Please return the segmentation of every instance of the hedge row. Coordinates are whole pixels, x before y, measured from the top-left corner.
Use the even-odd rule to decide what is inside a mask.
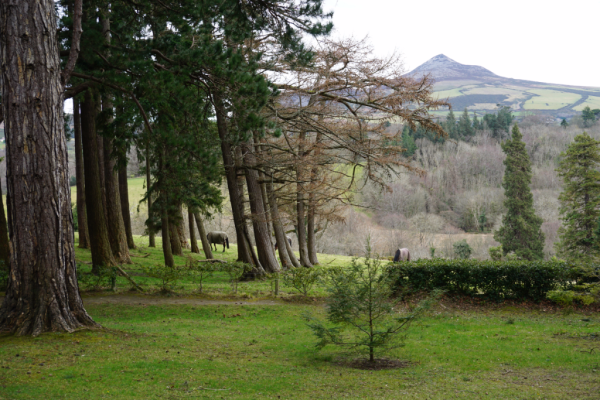
[[[414,290],[421,290],[430,291],[434,289],[443,289],[449,292],[468,294],[483,294],[497,298],[518,298],[539,300],[545,298],[548,291],[569,286],[571,282],[579,277],[579,271],[571,265],[560,261],[492,261],[433,259],[421,259],[416,261],[389,264],[389,273],[398,289],[407,288]]]

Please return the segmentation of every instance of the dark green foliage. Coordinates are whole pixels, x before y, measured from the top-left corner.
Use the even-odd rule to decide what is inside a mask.
[[[511,138],[502,143],[502,148],[506,156],[504,163],[506,167],[502,185],[505,191],[505,199],[504,204],[507,210],[502,221],[502,226],[494,235],[494,239],[502,244],[504,254],[514,252],[517,257],[527,260],[543,259],[544,235],[541,231],[542,219],[536,215],[533,206],[533,198],[530,188],[532,174],[531,169],[531,163],[523,141],[522,136],[517,125],[514,125]]]
[[[472,249],[470,245],[467,243],[466,239],[461,240],[463,241],[459,241],[453,244],[454,251],[456,258],[463,259],[469,259],[472,253]]]
[[[404,155],[409,156],[413,156],[417,148],[415,141],[408,128],[409,127],[405,127],[402,134],[402,147],[407,150],[405,150]]]
[[[443,124],[443,126],[448,135],[451,139],[457,139],[457,132],[456,119],[454,114],[452,110],[451,109],[448,115],[447,114],[446,120]]]
[[[224,272],[228,275],[231,285],[233,292],[237,294],[237,286],[240,280],[246,272],[252,271],[252,265],[246,264],[239,262],[227,262],[219,265],[218,270]]]
[[[162,293],[171,293],[180,279],[189,274],[189,270],[186,266],[178,265],[171,267],[164,265],[157,264],[157,265],[150,267],[142,266],[142,269],[147,276],[160,280],[159,288]]]
[[[579,276],[578,270],[568,263],[559,261],[489,261],[467,260],[423,259],[406,263],[389,264],[389,273],[393,278],[398,289],[408,288],[417,291],[421,290],[430,291],[437,289],[443,289],[453,293],[468,294],[472,295],[481,293],[494,298],[509,298],[541,300],[546,297],[547,292],[559,288],[568,286],[571,280]]]
[[[71,187],[76,186],[76,178],[75,176],[71,176],[70,179],[69,183]]]
[[[381,261],[372,259],[368,253],[363,263],[355,259],[349,268],[341,269],[328,277],[328,291],[330,295],[327,301],[327,320],[335,326],[329,328],[321,321],[307,315],[308,324],[319,340],[316,347],[321,348],[330,344],[365,350],[369,353],[369,361],[374,362],[375,349],[393,348],[402,345],[403,335],[414,321],[430,308],[438,294],[421,303],[407,314],[400,314],[399,300],[392,299],[392,289],[389,281],[383,271]]]
[[[596,121],[596,115],[592,109],[588,106],[586,106],[582,111],[582,118],[584,122],[584,126],[587,127],[592,126]]]
[[[509,129],[514,117],[510,108],[511,107],[503,106],[498,108],[497,114],[488,114],[484,115],[483,122],[486,127],[492,131],[492,135],[496,138],[501,139],[507,136]]]
[[[502,246],[497,246],[493,247],[493,245],[491,248],[490,246],[488,250],[491,260],[496,261],[501,261],[503,256],[502,250]]]
[[[186,266],[190,272],[190,275],[193,281],[198,284],[198,292],[201,293],[203,292],[203,282],[207,279],[213,276],[214,272],[218,270],[218,266],[213,263],[209,262],[199,262],[188,255],[188,259],[186,263]]]
[[[562,125],[560,126],[566,129],[568,126],[569,125],[565,118],[563,118],[560,125]]]
[[[559,231],[560,239],[556,246],[560,256],[570,260],[586,262],[594,261],[600,254],[599,222],[600,218],[600,173],[598,169],[600,165],[600,141],[594,140],[586,132],[576,137],[565,152],[561,154],[562,159],[559,164],[557,171],[563,180],[563,190],[559,197],[560,205],[560,213],[563,224]]]
[[[457,130],[459,138],[468,138],[475,135],[475,129],[472,124],[469,116],[467,108],[465,108],[462,115],[459,118],[457,126]]]
[[[78,232],[78,214],[77,207],[76,203],[71,203],[73,218],[73,225],[74,231]]]

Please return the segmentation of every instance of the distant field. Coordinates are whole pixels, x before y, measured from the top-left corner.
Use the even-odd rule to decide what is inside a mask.
[[[577,111],[581,111],[587,106],[588,106],[592,109],[600,109],[600,97],[594,96],[589,96],[584,103],[581,104],[573,108],[573,109]]]
[[[526,109],[553,110],[559,109],[574,103],[581,99],[581,95],[577,94],[553,90],[541,89],[532,89],[528,92],[538,94],[524,103],[523,108]]]
[[[455,97],[463,95],[463,93],[457,88],[454,89],[445,90],[437,92],[436,93],[435,91],[434,96],[436,96],[440,99]]]

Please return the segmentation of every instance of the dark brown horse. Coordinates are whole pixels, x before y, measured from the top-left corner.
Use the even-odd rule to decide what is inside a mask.
[[[408,249],[406,248],[401,248],[396,251],[393,261],[393,262],[408,261],[410,261],[410,253]]]

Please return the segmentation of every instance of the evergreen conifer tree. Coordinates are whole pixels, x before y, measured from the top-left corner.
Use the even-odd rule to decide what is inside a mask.
[[[569,124],[568,123],[565,118],[563,118],[560,125],[564,128],[566,129]]]
[[[404,155],[409,156],[415,155],[414,154],[417,149],[417,147],[414,139],[411,135],[409,129],[404,129],[402,135],[402,147],[407,150],[404,151]]]
[[[459,137],[470,137],[474,135],[475,131],[472,125],[470,118],[468,114],[467,108],[465,108],[463,113],[459,119],[458,122],[458,127]]]
[[[600,211],[600,173],[597,169],[600,165],[600,141],[595,140],[585,133],[575,137],[574,141],[563,154],[557,171],[563,179],[563,192],[559,195],[561,217],[563,224],[559,231],[559,241],[556,246],[561,256],[574,261],[588,262],[597,258],[600,252],[598,244],[600,239],[597,234]]]
[[[478,118],[476,113],[474,113],[473,122],[473,127],[474,131],[481,130],[483,129],[483,127]]]
[[[457,138],[457,134],[456,119],[454,114],[452,110],[450,110],[450,111],[446,118],[445,124],[445,128],[450,138],[455,139]]]
[[[502,148],[506,156],[504,163],[506,168],[502,186],[505,190],[506,198],[504,202],[507,212],[503,218],[503,225],[494,235],[495,240],[501,243],[504,254],[514,252],[518,257],[528,260],[543,259],[544,235],[541,231],[542,219],[536,215],[533,206],[533,198],[530,188],[532,174],[531,169],[531,163],[523,141],[521,132],[516,124],[513,128],[511,138],[502,143]]]

